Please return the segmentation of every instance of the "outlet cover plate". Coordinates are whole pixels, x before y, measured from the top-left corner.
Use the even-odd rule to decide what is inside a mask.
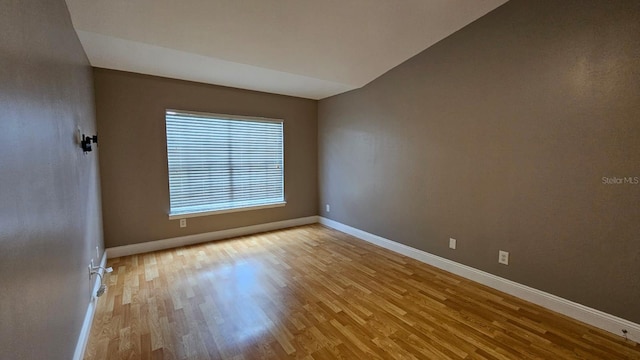
[[[454,249],[456,249],[457,244],[457,240],[453,238],[450,238],[449,241],[449,248]]]
[[[508,265],[509,263],[509,252],[500,250],[499,253],[499,257],[498,262],[501,264]]]

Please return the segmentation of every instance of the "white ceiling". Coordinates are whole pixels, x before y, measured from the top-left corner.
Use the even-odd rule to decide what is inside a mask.
[[[66,0],[79,38],[93,66],[316,99],[323,98],[361,87],[396,66],[502,4],[508,0],[180,0]]]

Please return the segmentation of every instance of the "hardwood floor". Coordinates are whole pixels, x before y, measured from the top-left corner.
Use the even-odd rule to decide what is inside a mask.
[[[521,300],[319,225],[302,227],[228,240],[108,260],[115,271],[107,277],[108,291],[99,301],[85,359],[385,359],[640,359],[640,346],[636,344]]]

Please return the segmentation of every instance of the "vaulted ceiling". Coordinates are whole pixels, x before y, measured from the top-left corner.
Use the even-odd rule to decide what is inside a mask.
[[[323,98],[361,87],[401,63],[506,2],[501,0],[180,0],[66,0],[79,38],[93,66],[315,99]]]

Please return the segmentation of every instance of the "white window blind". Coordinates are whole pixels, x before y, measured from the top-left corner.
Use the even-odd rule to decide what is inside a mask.
[[[202,214],[242,209],[284,205],[283,123],[281,120],[246,118],[224,115],[194,113],[171,110],[166,110],[166,126],[170,199],[170,217],[184,217],[189,214]]]

